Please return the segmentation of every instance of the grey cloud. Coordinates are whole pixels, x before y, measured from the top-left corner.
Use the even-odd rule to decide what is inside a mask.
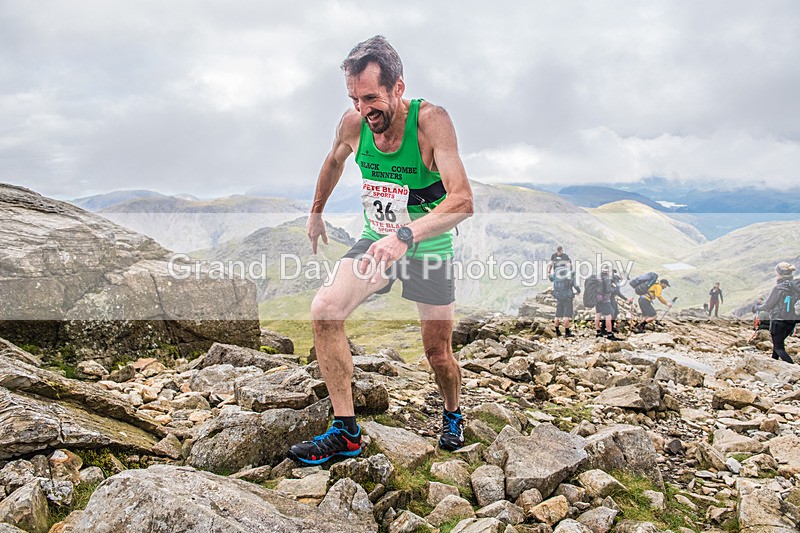
[[[797,178],[796,154],[800,147],[800,103],[794,95],[800,92],[800,4],[787,0],[765,3],[718,0],[700,3],[610,1],[606,2],[461,2],[456,5],[415,0],[379,8],[364,1],[318,1],[287,12],[284,3],[255,1],[230,4],[197,1],[155,2],[94,1],[34,3],[10,0],[0,5],[0,177],[50,194],[72,197],[120,188],[144,188],[208,195],[272,187],[277,195],[287,184],[312,186],[340,115],[349,105],[338,64],[353,44],[375,33],[384,33],[400,52],[406,66],[407,96],[423,97],[448,109],[458,130],[460,146],[474,178],[589,181],[657,172],[684,179],[689,175],[780,183]],[[696,161],[704,147],[715,160]]]

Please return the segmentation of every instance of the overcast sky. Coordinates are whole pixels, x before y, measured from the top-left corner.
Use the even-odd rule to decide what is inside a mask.
[[[126,0],[60,1],[1,0],[0,5],[0,181],[23,185],[47,195],[69,199],[119,189],[147,189],[208,197],[261,189],[277,195],[312,187],[339,118],[349,104],[339,65],[354,43],[378,33],[386,35],[404,59],[407,97],[422,97],[448,109],[458,132],[461,151],[470,177],[485,182],[596,183],[660,176],[682,180],[710,179],[784,186],[798,182],[800,171],[800,1],[788,0],[518,2],[484,1],[439,2],[408,0],[401,2],[305,1],[294,12],[285,1]],[[345,183],[356,183],[358,173],[352,164],[346,172]]]

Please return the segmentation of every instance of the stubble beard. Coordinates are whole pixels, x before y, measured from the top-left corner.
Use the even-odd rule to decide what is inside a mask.
[[[368,126],[372,132],[377,134],[381,134],[388,130],[391,125],[393,116],[392,112],[387,110],[388,111],[380,111],[380,120],[374,124],[369,121],[366,122]]]

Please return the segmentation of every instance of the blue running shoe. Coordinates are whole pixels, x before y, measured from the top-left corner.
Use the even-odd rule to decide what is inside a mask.
[[[464,435],[463,431],[464,423],[464,417],[459,413],[444,411],[443,416],[443,423],[442,435],[439,441],[439,447],[449,451],[454,451],[464,446]]]
[[[291,447],[288,454],[291,458],[306,464],[313,465],[321,464],[336,456],[355,457],[362,452],[361,431],[360,425],[356,435],[351,434],[346,431],[343,422],[336,420],[324,434],[315,437],[310,441],[305,441]]]

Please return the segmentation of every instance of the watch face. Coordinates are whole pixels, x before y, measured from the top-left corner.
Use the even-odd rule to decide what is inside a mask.
[[[398,238],[402,241],[411,241],[413,238],[413,232],[407,227],[403,226],[397,230]]]

